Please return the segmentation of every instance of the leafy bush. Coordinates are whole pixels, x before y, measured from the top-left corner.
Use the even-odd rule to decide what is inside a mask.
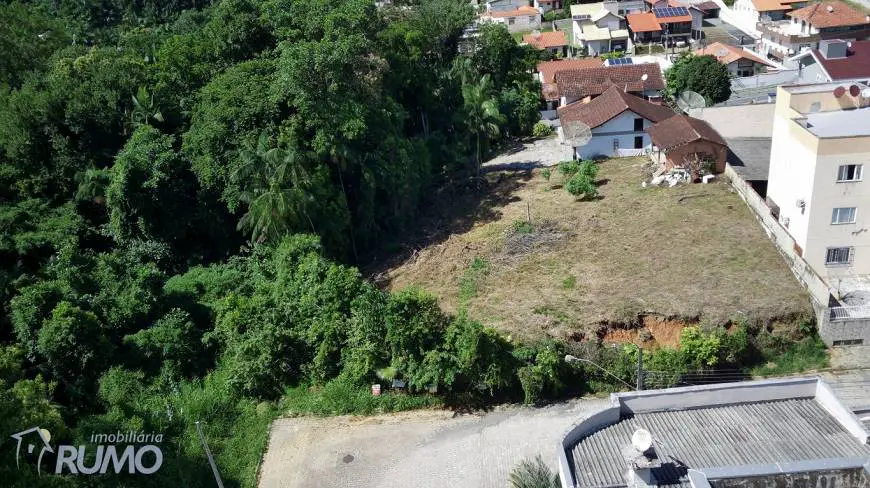
[[[517,374],[524,396],[524,404],[537,404],[546,399],[556,398],[563,394],[565,385],[564,380],[568,374],[568,368],[564,360],[564,349],[560,343],[552,342],[546,342],[533,347],[522,347],[515,351],[515,357],[526,364],[517,370]]]
[[[616,59],[621,58],[625,56],[625,51],[616,50],[606,53],[600,55],[600,58],[605,60],[612,59]]]
[[[513,228],[514,232],[522,234],[530,234],[535,230],[532,224],[526,220],[515,220],[513,223]]]
[[[591,199],[597,196],[597,187],[593,179],[582,173],[577,173],[569,179],[565,187],[568,192],[573,196]]]
[[[570,161],[563,161],[558,164],[558,168],[564,180],[565,179],[569,178],[577,173],[580,169],[580,162],[572,160]]]
[[[680,336],[680,350],[686,359],[686,363],[697,368],[708,366],[714,366],[719,362],[721,342],[720,336],[715,334],[704,334],[698,326],[690,326],[682,329]]]
[[[549,168],[545,168],[541,170],[541,176],[547,181],[549,181],[552,175],[552,173],[550,169]]]
[[[509,480],[511,488],[557,488],[561,486],[559,475],[549,468],[540,455],[533,460],[525,459],[513,468],[509,476]]]
[[[542,121],[540,121],[535,124],[533,128],[532,135],[536,138],[543,138],[551,136],[554,132],[551,126]]]
[[[369,385],[361,386],[337,378],[321,386],[299,386],[287,389],[284,396],[284,414],[299,415],[310,414],[322,416],[355,414],[356,415],[370,415],[441,406],[443,402],[439,397],[428,394],[413,395],[408,393],[386,390],[379,396],[374,396]]]

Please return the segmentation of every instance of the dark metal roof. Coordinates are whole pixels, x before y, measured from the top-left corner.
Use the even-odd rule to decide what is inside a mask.
[[[631,442],[632,433],[639,428],[645,428],[653,434],[655,451],[663,466],[653,471],[661,486],[686,485],[686,469],[697,469],[781,463],[837,458],[870,457],[870,449],[853,436],[814,399],[803,398],[779,401],[731,405],[718,407],[644,413],[624,416],[621,420],[582,439],[568,453],[577,487],[626,487],[627,464],[620,451]]]
[[[737,174],[747,181],[766,181],[768,178],[771,148],[771,138],[767,137],[761,137],[757,138],[732,138],[726,139],[729,150],[728,149],[727,161],[734,169]]]

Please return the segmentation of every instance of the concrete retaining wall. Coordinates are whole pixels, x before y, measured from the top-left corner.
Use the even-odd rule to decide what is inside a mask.
[[[828,346],[840,341],[862,340],[866,344],[870,344],[870,319],[851,319],[831,321],[829,304],[831,292],[827,284],[795,250],[795,242],[785,229],[770,213],[770,209],[764,201],[752,188],[749,184],[738,175],[730,164],[726,164],[724,174],[729,179],[732,186],[751,209],[768,236],[772,240],[799,282],[810,294],[817,321],[820,336]]]

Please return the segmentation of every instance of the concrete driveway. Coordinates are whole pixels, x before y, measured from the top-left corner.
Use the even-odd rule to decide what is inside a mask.
[[[261,470],[259,488],[304,488],[327,487],[368,488],[505,488],[510,469],[520,460],[540,454],[555,469],[557,442],[572,424],[607,405],[604,399],[583,399],[538,409],[518,407],[505,408],[482,415],[464,415],[455,417],[448,411],[421,411],[362,418],[347,417],[278,419],[273,425],[270,442]]]
[[[570,147],[560,143],[556,135],[543,139],[537,139],[529,142],[517,143],[497,156],[482,164],[484,171],[516,170],[529,169],[536,167],[551,166],[558,164],[558,162],[572,159],[572,151]]]
[[[449,411],[419,411],[370,417],[294,418],[279,419],[273,423],[270,442],[261,469],[259,488],[304,488],[327,487],[372,488],[505,488],[510,471],[520,460],[540,454],[555,469],[556,444],[572,425],[606,406],[606,399],[585,398],[543,408],[505,407],[483,414],[453,416]],[[870,370],[849,370],[822,374],[847,407],[864,411],[860,417],[870,419]]]

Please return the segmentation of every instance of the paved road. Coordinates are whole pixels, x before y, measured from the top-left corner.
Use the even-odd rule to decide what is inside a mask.
[[[493,171],[518,169],[527,169],[544,166],[551,166],[563,161],[572,159],[571,147],[560,143],[558,137],[554,136],[520,144],[506,151],[483,164],[484,171]]]
[[[323,487],[378,488],[406,487],[425,488],[504,488],[510,469],[520,460],[541,453],[548,463],[554,464],[556,443],[570,426],[606,405],[607,400],[586,398],[540,409],[509,407],[482,415],[465,415],[454,418],[450,412],[427,411],[363,418],[348,417],[279,419],[274,423],[270,443],[261,471],[260,488],[308,488]],[[870,369],[822,374],[848,407],[862,410],[858,416],[870,424]]]
[[[555,468],[556,442],[573,423],[604,407],[606,399],[584,399],[539,409],[515,407],[480,415],[466,415],[455,418],[448,412],[413,412],[360,419],[345,417],[322,419],[280,419],[274,423],[270,443],[261,471],[260,488],[313,488],[317,487],[378,488],[505,488],[509,470],[521,459],[541,454]]]

